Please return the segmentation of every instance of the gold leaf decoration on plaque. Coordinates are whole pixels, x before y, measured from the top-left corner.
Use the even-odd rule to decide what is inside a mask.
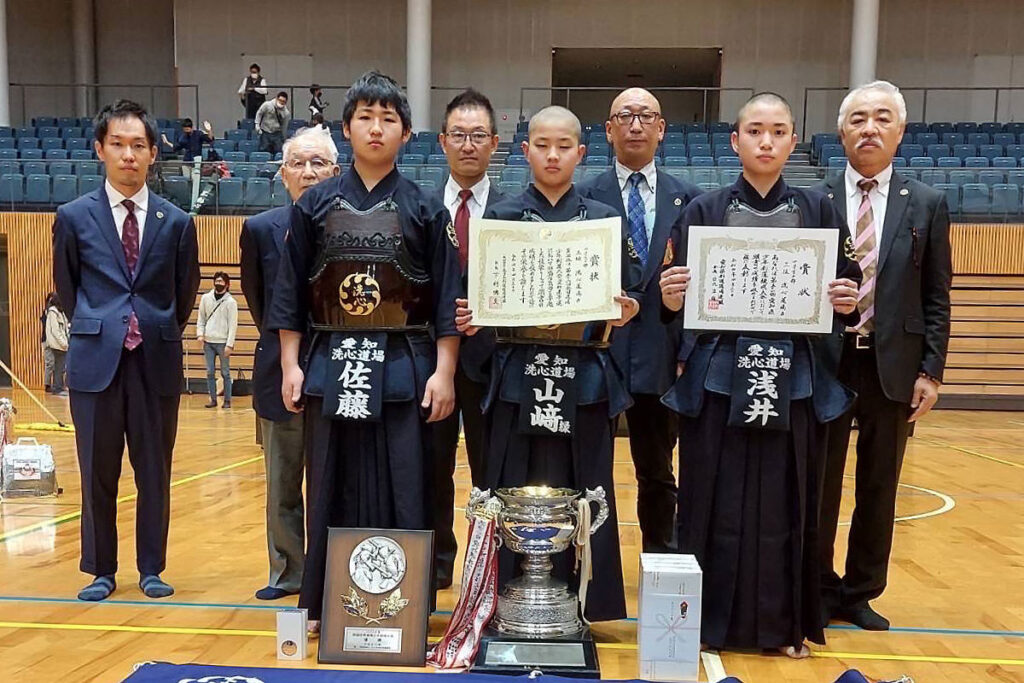
[[[349,615],[366,619],[368,616],[368,609],[366,601],[359,595],[353,587],[350,587],[348,595],[342,595],[341,600],[343,608]]]
[[[389,619],[395,616],[407,606],[409,599],[403,598],[399,587],[385,599],[381,603],[378,610],[380,619],[384,620]]]

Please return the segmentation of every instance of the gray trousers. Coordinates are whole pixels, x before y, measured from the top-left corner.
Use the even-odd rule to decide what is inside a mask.
[[[301,585],[304,561],[304,508],[302,492],[304,464],[303,447],[303,415],[297,414],[282,423],[260,418],[263,440],[267,488],[266,497],[266,523],[270,571],[268,585],[292,592],[298,592]]]

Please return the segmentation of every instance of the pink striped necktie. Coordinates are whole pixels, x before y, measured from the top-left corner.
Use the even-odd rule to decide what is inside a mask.
[[[862,194],[857,216],[856,233],[854,240],[854,249],[857,260],[863,274],[863,280],[860,286],[858,296],[858,309],[860,313],[860,322],[856,329],[859,334],[867,335],[874,331],[874,325],[876,272],[879,253],[875,218],[869,194],[879,183],[875,180],[862,179],[857,184]]]
[[[122,244],[127,265],[133,280],[135,273],[135,267],[139,258],[140,238],[138,220],[134,212],[135,205],[133,201],[125,199],[122,203],[128,211],[122,227]],[[142,337],[137,316],[133,305],[129,319],[127,332],[124,341],[124,346],[128,351],[133,350],[141,344]]]

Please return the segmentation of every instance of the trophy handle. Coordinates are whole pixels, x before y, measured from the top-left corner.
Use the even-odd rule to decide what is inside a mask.
[[[590,533],[592,535],[601,527],[608,518],[609,514],[609,510],[606,498],[606,493],[602,486],[598,486],[594,489],[586,489],[584,499],[589,503],[596,503],[598,507],[597,513],[591,522]]]
[[[467,519],[472,520],[473,517],[482,517],[493,518],[499,513],[503,506],[500,499],[492,495],[490,489],[482,490],[474,486],[471,491],[465,512]]]

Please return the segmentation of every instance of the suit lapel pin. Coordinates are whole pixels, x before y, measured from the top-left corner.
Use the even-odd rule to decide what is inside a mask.
[[[674,203],[675,206],[681,206],[682,202],[681,198],[677,198],[679,197],[675,198]]]
[[[834,199],[834,194],[833,192],[829,192],[827,195],[830,200]]]
[[[909,194],[909,190],[906,188],[902,188],[899,193],[902,196],[906,196]]]
[[[162,211],[158,211],[156,212],[156,216],[158,219],[162,219],[164,216],[163,212]]]

